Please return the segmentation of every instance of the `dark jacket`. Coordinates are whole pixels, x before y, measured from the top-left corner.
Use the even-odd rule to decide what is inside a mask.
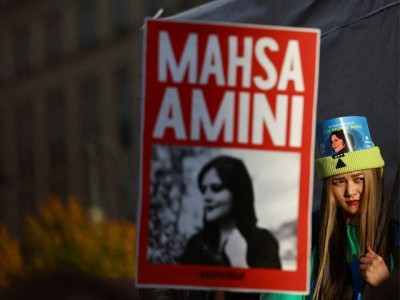
[[[281,265],[279,255],[279,246],[277,240],[268,230],[255,227],[244,234],[242,233],[247,243],[247,263],[249,267],[260,268],[267,268],[280,269]],[[205,230],[203,230],[189,239],[184,252],[179,261],[184,264],[207,265],[231,266],[229,260],[225,253],[219,253],[219,238],[214,234]]]

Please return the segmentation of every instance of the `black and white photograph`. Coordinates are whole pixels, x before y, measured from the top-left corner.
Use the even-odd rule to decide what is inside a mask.
[[[149,235],[147,253],[147,261],[154,264],[178,264],[228,266],[240,268],[265,268],[287,270],[296,270],[297,248],[297,231],[300,165],[300,155],[296,153],[286,153],[270,151],[244,150],[223,148],[188,147],[155,144],[152,148],[151,169]],[[288,173],[283,170],[299,170]]]

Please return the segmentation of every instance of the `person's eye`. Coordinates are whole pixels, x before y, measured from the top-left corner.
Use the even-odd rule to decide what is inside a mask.
[[[219,192],[224,189],[224,186],[221,184],[211,184],[211,186],[210,187],[213,192]]]
[[[362,182],[364,181],[364,177],[357,177],[356,179],[355,177],[355,182],[359,182],[357,183]]]
[[[338,186],[344,184],[344,180],[340,179],[336,179],[338,180],[333,180],[332,183],[334,186]]]

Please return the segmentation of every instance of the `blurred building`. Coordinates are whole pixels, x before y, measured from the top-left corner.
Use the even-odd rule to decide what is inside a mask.
[[[71,195],[76,196],[85,206],[100,208],[109,219],[134,218],[136,203],[140,105],[141,31],[144,16],[153,16],[160,8],[164,8],[164,14],[170,15],[208,1],[116,0],[66,0],[58,1],[44,0],[30,1],[0,0],[0,222],[5,223],[13,234],[19,233],[26,213],[35,211],[36,203],[53,194],[65,197]]]

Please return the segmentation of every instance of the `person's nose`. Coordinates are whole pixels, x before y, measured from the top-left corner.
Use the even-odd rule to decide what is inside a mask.
[[[211,191],[209,187],[206,187],[204,192],[203,195],[206,203],[209,204],[213,202],[213,199]]]
[[[347,196],[351,196],[357,194],[357,188],[356,184],[355,184],[351,181],[350,181],[346,183],[345,195]]]

